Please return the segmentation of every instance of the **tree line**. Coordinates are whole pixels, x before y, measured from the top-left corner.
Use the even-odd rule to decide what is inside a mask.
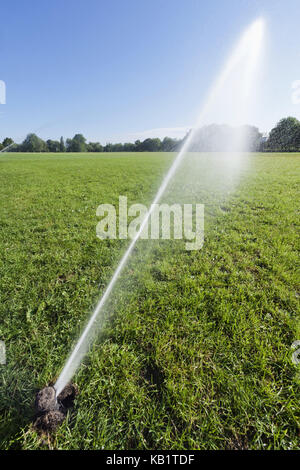
[[[133,143],[107,143],[106,145],[102,145],[98,142],[87,142],[85,137],[81,134],[77,134],[72,138],[68,138],[65,142],[62,136],[59,141],[50,139],[45,141],[40,138],[35,134],[31,132],[21,144],[14,143],[12,139],[6,137],[0,145],[0,151],[7,147],[7,151],[14,152],[141,152],[174,151],[178,149],[182,141],[166,137],[162,141],[158,138],[148,138],[143,141],[137,140]]]
[[[238,150],[251,151],[280,152],[289,152],[300,151],[300,123],[295,117],[289,117],[283,119],[273,128],[268,136],[264,137],[257,127],[249,126],[231,127],[233,126],[212,124],[195,130],[191,144],[189,148],[190,151],[227,151]],[[68,138],[65,142],[62,136],[59,141],[48,139],[46,142],[33,133],[29,134],[20,145],[16,143],[10,138],[6,137],[0,145],[0,151],[5,149],[12,152],[153,152],[164,151],[169,152],[179,150],[189,136],[190,131],[183,139],[173,139],[167,136],[162,140],[158,138],[148,138],[143,141],[137,140],[133,143],[109,143],[102,145],[98,142],[87,142],[86,138],[81,134],[77,134],[72,138]]]

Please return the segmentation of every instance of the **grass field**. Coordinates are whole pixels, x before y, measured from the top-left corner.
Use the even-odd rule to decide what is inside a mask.
[[[299,210],[300,154],[257,154],[251,156],[252,163],[237,187],[222,204],[215,203],[205,208],[206,226],[204,247],[200,251],[186,252],[181,245],[159,242],[144,254],[142,247],[136,257],[138,269],[129,269],[126,285],[116,309],[74,380],[80,391],[76,401],[76,409],[52,437],[40,437],[32,428],[34,394],[38,389],[55,380],[88,316],[112,274],[128,241],[96,239],[96,207],[102,203],[117,204],[119,195],[127,195],[130,202],[149,203],[163,174],[170,165],[174,154],[0,154],[0,339],[6,342],[8,364],[0,366],[0,448],[5,449],[215,449],[294,449],[299,447],[299,401],[300,367],[291,362],[291,343],[300,338],[299,315]]]

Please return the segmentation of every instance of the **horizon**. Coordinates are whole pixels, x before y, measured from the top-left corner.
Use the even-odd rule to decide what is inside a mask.
[[[179,143],[188,136],[189,133],[194,130],[201,130],[208,127],[226,127],[233,130],[245,127],[256,128],[262,136],[263,139],[268,136],[270,132],[264,133],[256,126],[252,124],[233,125],[224,123],[217,123],[213,122],[210,124],[205,124],[201,126],[197,126],[186,128],[185,134],[181,137],[171,137],[167,134],[161,134],[161,136],[153,135],[152,137],[148,136],[143,137],[143,133],[139,134],[143,138],[138,138],[133,140],[123,141],[114,142],[108,141],[104,143],[96,141],[88,141],[82,133],[80,132],[72,136],[65,136],[61,135],[59,139],[54,139],[50,137],[47,140],[42,138],[40,135],[33,132],[29,132],[25,137],[24,135],[24,140],[30,135],[35,135],[39,138],[46,142],[49,140],[59,142],[62,137],[65,144],[68,139],[73,139],[77,135],[83,135],[87,143],[98,143],[104,146],[111,144],[133,144],[137,141],[143,142],[148,139],[159,139],[162,143],[165,138],[170,138],[175,141],[177,140]],[[24,142],[14,142],[8,146],[10,147],[12,144],[19,145]],[[150,131],[155,133],[155,128]],[[3,138],[10,138],[10,136],[6,136]],[[146,130],[144,133],[145,135],[147,131]],[[0,151],[3,152],[4,148]],[[0,141],[1,144],[1,138]]]

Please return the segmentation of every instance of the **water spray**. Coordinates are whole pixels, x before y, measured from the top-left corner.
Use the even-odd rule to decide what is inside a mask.
[[[10,144],[3,149],[0,150],[0,153],[4,153],[9,149],[16,145],[18,145],[14,142]]]
[[[246,105],[249,101],[250,89],[253,83],[254,73],[261,47],[264,25],[263,19],[258,19],[247,29],[231,55],[218,79],[212,87],[207,100],[203,107],[195,126],[188,136],[165,177],[155,196],[151,206],[144,218],[138,231],[127,249],[113,275],[107,287],[95,308],[75,347],[66,362],[61,373],[53,387],[47,387],[39,392],[36,403],[37,411],[41,413],[42,428],[48,424],[51,429],[54,420],[58,424],[64,419],[66,407],[62,408],[61,394],[65,393],[66,388],[79,367],[91,344],[98,330],[96,322],[99,317],[130,257],[134,248],[149,220],[156,204],[160,201],[194,139],[197,129],[205,122],[214,106],[218,104],[218,100],[225,84],[242,60],[246,60],[246,65],[244,69],[244,79],[240,89],[243,100],[241,114],[245,115]]]

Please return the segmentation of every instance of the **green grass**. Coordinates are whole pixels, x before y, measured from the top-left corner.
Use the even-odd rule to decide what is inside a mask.
[[[221,203],[216,196],[204,190],[199,202],[205,202],[206,232],[203,250],[186,252],[182,242],[140,242],[131,265],[127,269],[109,320],[74,379],[80,390],[75,410],[51,438],[40,437],[31,427],[35,391],[55,380],[88,316],[110,278],[128,241],[111,240],[101,241],[96,238],[96,207],[102,203],[117,204],[119,195],[127,195],[130,202],[149,203],[174,154],[63,154],[0,154],[0,338],[6,342],[8,363],[0,368],[0,448],[5,449],[207,449],[294,449],[299,447],[299,367],[291,363],[291,343],[300,338],[299,315],[299,212],[300,154],[259,154],[251,156],[252,164],[244,173],[239,186]]]

